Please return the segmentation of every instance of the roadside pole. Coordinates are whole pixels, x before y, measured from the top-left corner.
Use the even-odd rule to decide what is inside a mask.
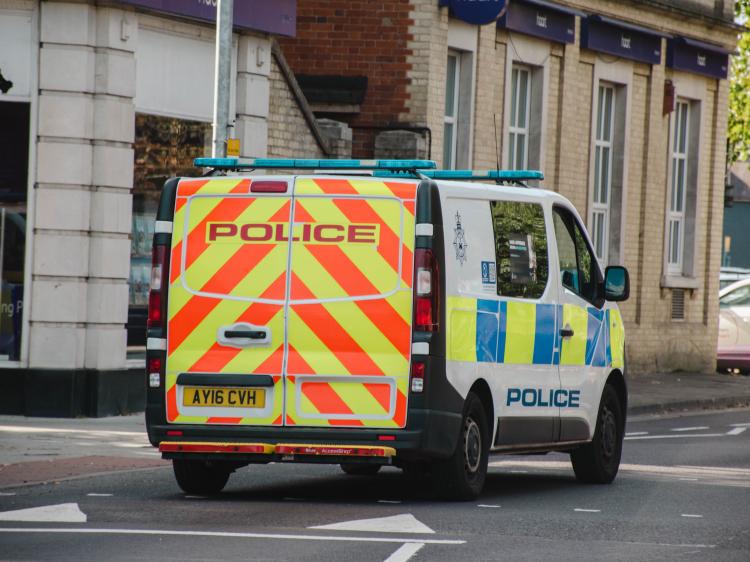
[[[218,158],[226,156],[229,120],[229,115],[232,45],[233,17],[233,0],[218,0],[217,7],[215,78],[213,122],[213,136],[212,157]]]

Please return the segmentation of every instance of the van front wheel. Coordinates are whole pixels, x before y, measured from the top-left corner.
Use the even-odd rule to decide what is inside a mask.
[[[176,459],[172,461],[173,463],[173,468],[176,480],[181,489],[188,494],[205,495],[210,495],[219,493],[225,486],[232,471],[231,469],[224,466],[220,463],[212,463],[196,460]]]
[[[434,487],[449,499],[469,501],[477,498],[481,492],[486,478],[489,450],[489,434],[487,417],[482,402],[476,394],[470,393],[466,399],[458,444],[452,456],[435,464],[432,474]]]
[[[571,460],[576,477],[578,481],[587,483],[608,484],[612,482],[618,472],[621,456],[624,433],[624,423],[623,414],[617,394],[613,386],[606,385],[602,394],[597,420],[597,424],[592,442],[571,452]]]

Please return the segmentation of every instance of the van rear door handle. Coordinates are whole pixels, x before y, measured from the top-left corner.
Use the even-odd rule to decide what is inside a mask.
[[[258,347],[264,347],[270,345],[272,340],[271,331],[269,327],[265,326],[258,326],[245,322],[240,322],[227,326],[223,326],[218,329],[216,338],[218,344],[229,347],[239,348]]]
[[[571,327],[560,328],[560,336],[564,338],[566,337],[570,337],[574,336],[574,331]]]
[[[261,339],[265,339],[267,334],[266,330],[227,330],[223,333],[225,338],[247,338],[256,340]]]

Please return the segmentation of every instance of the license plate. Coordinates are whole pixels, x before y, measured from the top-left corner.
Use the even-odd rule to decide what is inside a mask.
[[[191,407],[226,407],[249,408],[263,408],[265,404],[266,390],[261,388],[243,388],[205,387],[184,387],[183,392],[183,405]]]

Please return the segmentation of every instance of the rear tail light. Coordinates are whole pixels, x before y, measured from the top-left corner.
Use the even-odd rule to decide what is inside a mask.
[[[150,357],[148,360],[148,366],[149,388],[159,388],[161,384],[162,359],[159,357]]]
[[[432,251],[428,249],[418,248],[415,252],[415,277],[414,281],[415,291],[414,295],[415,325],[415,331],[437,331],[439,326],[438,322],[439,308],[439,278],[436,260],[434,258]]]
[[[147,328],[158,328],[163,327],[163,322],[166,304],[166,279],[168,278],[167,263],[167,247],[163,245],[154,246],[152,256],[151,284],[149,295],[148,313]]]
[[[419,393],[424,390],[424,383],[426,368],[425,363],[420,361],[413,361],[411,369],[411,388],[412,392]]]

